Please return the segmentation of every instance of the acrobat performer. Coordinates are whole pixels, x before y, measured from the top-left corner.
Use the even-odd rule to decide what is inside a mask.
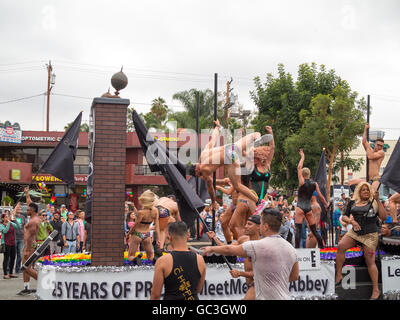
[[[253,143],[254,148],[259,146],[272,140],[272,134],[267,134],[263,136],[258,132],[247,135],[234,143],[216,147],[214,147],[217,141],[221,127],[219,121],[214,121],[216,126],[212,134],[211,139],[202,152],[199,158],[199,162],[188,167],[189,175],[201,177],[206,183],[208,191],[212,201],[212,206],[216,211],[218,208],[218,204],[216,200],[216,193],[213,186],[213,173],[222,166],[226,167],[228,177],[232,185],[236,190],[236,191],[245,195],[251,199],[254,197],[254,193],[247,187],[241,183],[241,171],[240,156],[245,157],[248,162],[251,148]],[[255,202],[259,199],[256,197]],[[249,150],[245,151],[247,147]]]

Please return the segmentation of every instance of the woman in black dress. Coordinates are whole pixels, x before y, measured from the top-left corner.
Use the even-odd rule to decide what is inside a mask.
[[[350,201],[342,218],[344,222],[353,226],[351,230],[347,232],[339,242],[336,257],[336,284],[339,285],[342,279],[342,269],[345,259],[345,251],[357,245],[357,243],[361,243],[364,253],[364,255],[373,287],[371,298],[373,300],[379,299],[380,293],[378,283],[378,270],[375,261],[375,252],[377,248],[379,239],[378,226],[379,219],[384,222],[387,216],[386,211],[379,199],[379,192],[377,191],[374,193],[370,184],[366,182],[362,182],[356,186],[354,194],[354,201]]]

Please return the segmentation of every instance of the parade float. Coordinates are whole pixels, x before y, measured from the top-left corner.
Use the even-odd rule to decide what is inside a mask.
[[[140,265],[133,265],[127,258],[124,246],[124,189],[125,163],[126,118],[129,100],[120,98],[117,93],[126,86],[127,80],[122,71],[112,77],[112,83],[117,92],[113,97],[110,93],[94,99],[91,107],[89,141],[90,170],[88,180],[86,213],[92,225],[92,248],[91,253],[45,256],[38,259],[38,254],[34,258],[38,274],[36,299],[52,300],[149,300],[155,268],[144,252]],[[370,280],[361,249],[356,247],[347,251],[342,283],[340,287],[335,287],[335,266],[336,248],[314,249],[297,249],[297,253],[300,270],[299,279],[291,283],[289,289],[292,299],[306,300],[357,299],[368,299],[371,292]],[[206,280],[203,288],[199,295],[200,300],[242,300],[247,290],[247,285],[244,278],[232,278],[229,271],[233,269],[243,270],[243,260],[235,257],[211,256],[205,258],[207,265]],[[182,199],[180,212],[190,212],[185,218],[193,221],[200,210],[204,207],[204,203],[187,183],[179,161],[162,166],[155,157],[149,168],[162,172],[178,199]],[[400,297],[400,261],[398,256],[378,249],[377,258],[381,290],[385,299],[396,299]],[[152,139],[148,140],[147,130],[140,122],[135,128],[147,158],[149,149],[157,143]],[[164,148],[158,147],[158,157],[162,153],[167,158],[173,156]],[[138,116],[133,110],[133,117]]]

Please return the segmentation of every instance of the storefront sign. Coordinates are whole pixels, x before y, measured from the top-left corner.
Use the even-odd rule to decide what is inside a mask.
[[[60,183],[64,183],[63,181],[51,175],[45,174],[41,174],[37,175],[32,175],[32,180],[36,182],[48,182]],[[74,175],[74,177],[75,183],[82,184],[86,184],[87,180],[87,175],[85,174],[80,174],[78,175]]]
[[[162,137],[154,136],[154,139],[158,141],[174,142],[178,142],[179,141],[179,137]]]
[[[382,265],[381,269],[382,277],[382,285],[383,293],[387,293],[389,291],[396,291],[400,290],[400,259],[394,259],[388,260],[382,259]]]
[[[21,178],[21,170],[17,169],[11,169],[11,180],[14,180],[19,181]]]
[[[15,143],[21,144],[22,142],[22,132],[19,128],[19,125],[14,127],[12,126],[4,126],[0,127],[0,142]]]
[[[44,142],[58,142],[62,139],[62,135],[61,137],[57,137],[41,136],[23,136],[22,139],[23,141],[27,141]]]

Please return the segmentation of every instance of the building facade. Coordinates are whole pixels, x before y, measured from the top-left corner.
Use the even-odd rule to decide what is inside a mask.
[[[22,131],[22,144],[0,142],[0,196],[3,200],[7,196],[17,200],[22,189],[31,183],[31,188],[43,194],[43,199],[47,201],[54,195],[56,205],[64,204],[73,211],[84,208],[89,164],[88,133],[82,131],[79,135],[77,155],[74,164],[75,187],[71,189],[62,181],[47,173],[38,171],[66,132],[26,131]],[[126,191],[126,200],[130,200],[138,207],[137,198],[146,188],[152,188],[155,192],[169,190],[166,181],[160,172],[152,172],[147,164],[137,136],[135,132],[128,132],[126,136]],[[163,143],[171,152],[175,152],[186,163],[197,159],[193,154],[196,154],[196,138],[195,134],[181,130],[179,134],[174,136],[163,133],[153,133],[154,138]],[[209,135],[200,135],[199,142],[199,149],[208,142]],[[187,154],[182,151],[188,147],[192,152],[192,158],[186,158]],[[216,173],[218,178],[222,177],[223,168]],[[41,188],[43,182],[45,187]]]

